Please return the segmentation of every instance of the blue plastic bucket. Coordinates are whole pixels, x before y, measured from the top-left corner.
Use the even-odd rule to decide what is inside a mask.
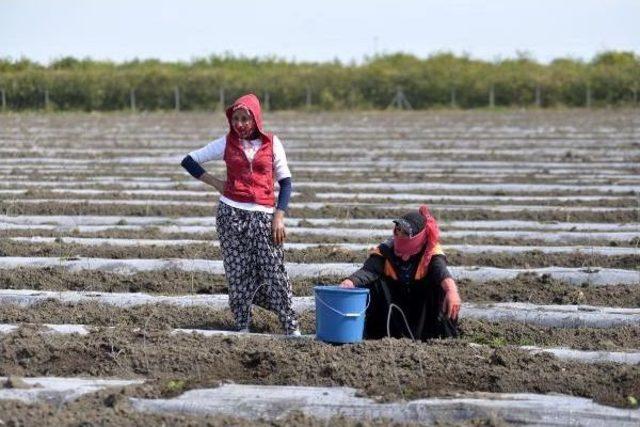
[[[316,326],[316,339],[331,343],[350,343],[362,341],[364,328],[365,313],[369,303],[369,290],[361,288],[341,288],[337,286],[315,286]]]

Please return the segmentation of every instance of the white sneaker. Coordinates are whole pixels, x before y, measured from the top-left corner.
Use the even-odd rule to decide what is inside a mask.
[[[297,337],[301,337],[301,331],[298,329],[295,330],[289,334],[290,336]]]
[[[249,328],[244,328],[239,330],[236,332],[243,333],[250,333]]]

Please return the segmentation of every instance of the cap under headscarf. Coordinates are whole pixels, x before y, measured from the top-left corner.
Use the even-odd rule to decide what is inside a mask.
[[[401,229],[410,237],[417,235],[424,227],[425,221],[423,216],[417,211],[412,211],[393,221],[397,226]]]
[[[412,256],[423,250],[425,255],[423,258],[426,266],[428,266],[434,249],[439,242],[439,229],[436,221],[426,205],[422,205],[417,212],[415,211],[406,214],[394,222],[406,232],[408,236],[405,237],[394,235],[394,251],[397,256],[406,261]]]

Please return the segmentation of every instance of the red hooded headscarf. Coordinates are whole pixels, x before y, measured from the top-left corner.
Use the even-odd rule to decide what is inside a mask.
[[[434,250],[439,242],[440,235],[439,228],[435,219],[431,214],[427,206],[422,204],[419,209],[419,213],[424,219],[425,224],[422,230],[413,237],[402,237],[394,235],[394,251],[396,255],[406,261],[412,256],[416,254],[424,247],[424,254],[423,258],[425,267],[428,267],[430,261],[433,254]]]
[[[256,95],[252,94],[247,94],[237,99],[231,106],[226,109],[226,115],[229,124],[230,132],[235,138],[239,138],[239,136],[235,130],[232,123],[232,116],[234,111],[240,108],[244,108],[250,112],[254,120],[257,132],[262,136],[269,136],[263,130],[263,121],[260,103]]]

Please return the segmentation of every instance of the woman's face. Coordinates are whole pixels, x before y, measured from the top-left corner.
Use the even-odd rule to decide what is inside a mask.
[[[397,225],[394,228],[393,232],[394,236],[399,237],[409,237],[407,233]]]
[[[255,127],[255,123],[253,118],[249,112],[243,108],[239,108],[232,113],[231,122],[233,128],[240,137],[244,139],[248,138],[254,133]]]

